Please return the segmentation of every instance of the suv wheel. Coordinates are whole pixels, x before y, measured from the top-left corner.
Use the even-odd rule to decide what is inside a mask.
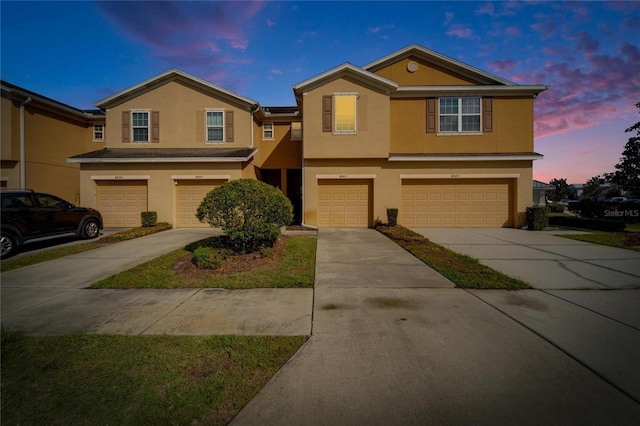
[[[96,238],[99,234],[99,222],[95,219],[89,219],[83,224],[81,234],[82,238],[89,239]]]
[[[3,259],[12,255],[16,252],[17,246],[15,238],[11,235],[3,231],[1,232],[0,239],[0,258]]]

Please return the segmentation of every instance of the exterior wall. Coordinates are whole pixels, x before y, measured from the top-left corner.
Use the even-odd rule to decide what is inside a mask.
[[[25,105],[24,123],[25,135],[25,182],[26,188],[53,194],[63,198],[73,203],[80,204],[80,165],[65,162],[67,157],[99,149],[104,145],[104,141],[92,142],[93,125],[82,117],[73,119],[39,107],[36,99]],[[2,98],[2,158],[3,162],[2,177],[8,177],[7,187],[18,188],[20,184],[20,104]],[[8,165],[5,160],[13,160]]]
[[[531,161],[474,162],[390,162],[383,160],[305,160],[304,177],[305,184],[304,193],[304,210],[303,223],[307,225],[318,226],[317,218],[318,196],[318,175],[344,179],[373,179],[373,220],[386,222],[386,208],[402,208],[402,182],[401,175],[414,175],[418,176],[431,175],[448,176],[453,180],[467,177],[476,178],[504,176],[515,180],[513,199],[513,216],[515,227],[524,226],[526,207],[531,206],[532,182],[532,174]],[[401,211],[398,217],[402,217]]]
[[[288,122],[274,122],[274,139],[263,139],[263,128],[261,124],[255,126],[254,133],[255,146],[259,148],[254,158],[255,165],[260,168],[271,169],[301,168],[302,164],[302,140],[291,140],[291,124]],[[271,122],[267,117],[264,122]]]
[[[147,181],[148,191],[148,210],[158,212],[158,222],[166,222],[176,225],[176,191],[173,177],[180,176],[181,179],[210,179],[212,175],[220,179],[227,176],[231,179],[238,179],[242,177],[242,166],[238,163],[199,164],[193,163],[189,164],[181,163],[148,163],[142,164],[126,163],[124,164],[84,164],[81,173],[81,197],[83,206],[97,208],[97,186],[94,177],[100,177],[104,180],[129,180],[139,177]]]
[[[7,187],[17,188],[20,184],[20,177],[19,162],[20,158],[19,143],[19,109],[8,99],[2,97],[0,107],[0,155],[1,163],[0,176]]]
[[[304,147],[304,158],[388,158],[389,150],[389,97],[377,90],[345,78],[341,78],[328,83],[320,88],[308,92],[303,95],[304,109],[303,131]],[[356,134],[336,134],[322,131],[322,96],[336,93],[358,93],[356,112]]]
[[[107,115],[107,127],[109,131],[107,135],[106,144],[108,148],[208,148],[234,148],[251,146],[251,128],[252,124],[251,113],[246,109],[238,106],[232,105],[227,101],[211,94],[202,92],[177,81],[172,81],[109,109]],[[154,111],[159,111],[159,143],[135,143],[122,141],[122,112],[136,109]],[[234,111],[234,142],[206,143],[206,128],[205,113],[206,109],[221,109]]]
[[[471,80],[455,74],[447,70],[430,63],[416,57],[410,57],[399,61],[375,72],[376,74],[396,82],[402,86],[449,86],[474,85],[478,83]],[[407,64],[412,61],[416,62],[418,66],[417,70],[412,73],[407,71]]]
[[[513,153],[532,152],[534,143],[533,130],[533,98],[503,98],[493,97],[493,131],[475,135],[446,135],[426,132],[426,98],[396,99],[391,99],[391,136],[390,153]]]

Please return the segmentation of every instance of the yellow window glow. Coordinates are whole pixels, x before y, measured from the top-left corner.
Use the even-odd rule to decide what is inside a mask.
[[[348,131],[352,132],[356,131],[356,95],[335,95],[335,128],[336,132],[344,132]]]

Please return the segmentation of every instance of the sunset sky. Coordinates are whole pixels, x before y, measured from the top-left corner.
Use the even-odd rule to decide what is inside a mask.
[[[534,162],[534,178],[546,182],[554,178],[567,178],[569,183],[583,183],[593,176],[612,171],[630,135],[623,131],[640,120],[636,103],[640,101],[640,1],[608,2],[432,2],[416,1],[402,2],[368,1],[342,2],[272,1],[199,2],[165,1],[121,2],[13,2],[1,1],[1,79],[80,109],[90,109],[97,101],[174,67],[260,102],[264,106],[295,106],[292,85],[346,62],[361,66],[415,43],[520,84],[543,84],[551,87],[535,100],[535,150],[546,158]]]

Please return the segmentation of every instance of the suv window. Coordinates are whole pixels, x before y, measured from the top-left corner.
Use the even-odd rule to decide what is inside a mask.
[[[33,202],[30,196],[26,195],[2,195],[2,208],[14,208],[29,207],[33,207]]]
[[[35,197],[37,198],[39,206],[46,208],[62,208],[69,205],[69,203],[63,200],[53,196],[44,194],[36,194]]]

